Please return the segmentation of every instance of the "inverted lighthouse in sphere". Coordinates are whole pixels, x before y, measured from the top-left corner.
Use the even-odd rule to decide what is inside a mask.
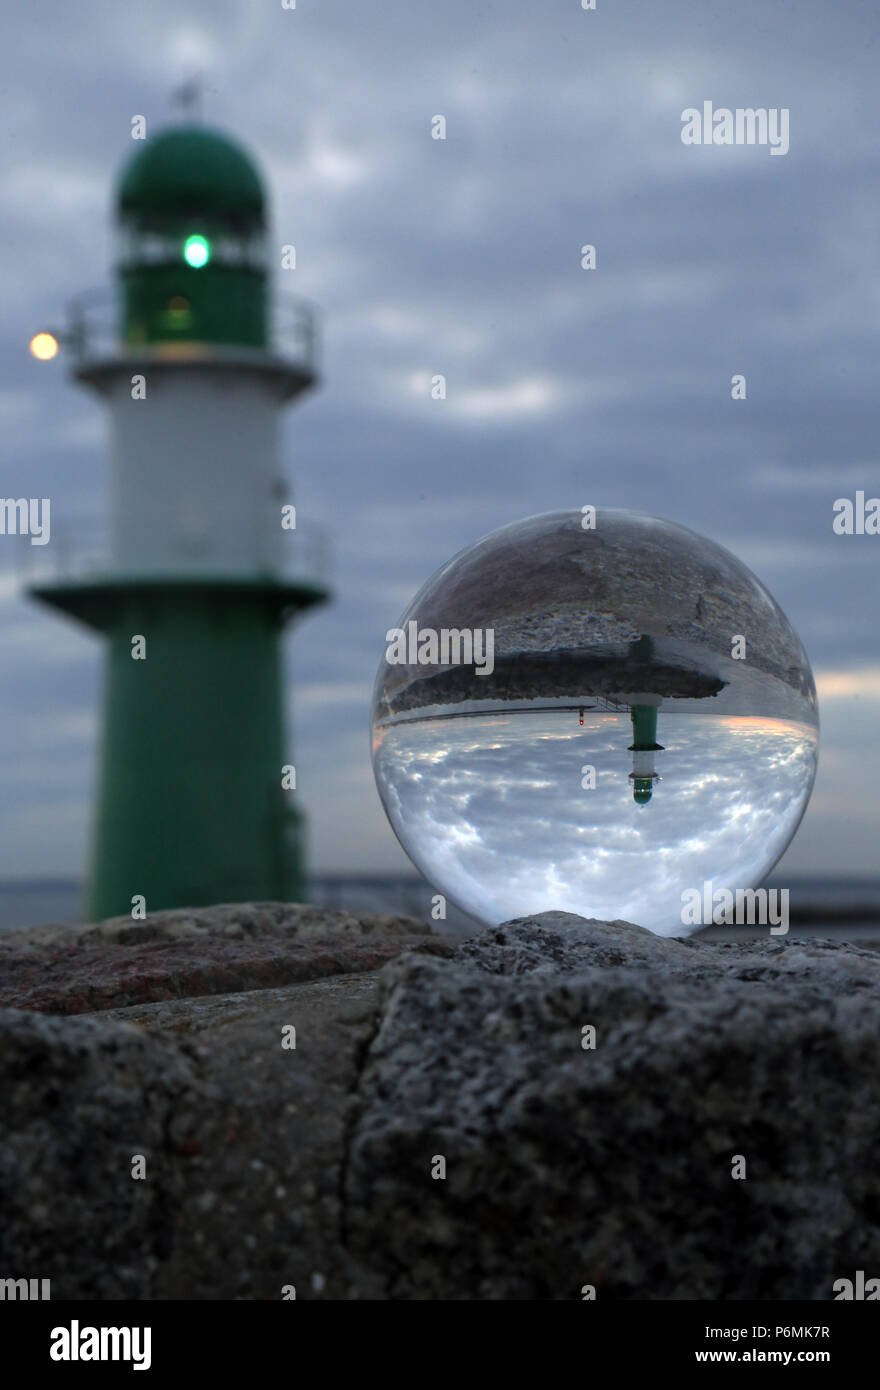
[[[75,300],[62,340],[74,354],[74,377],[100,393],[109,415],[112,442],[107,553],[30,588],[36,597],[104,634],[107,640],[102,748],[87,909],[93,919],[129,912],[135,895],[144,895],[147,909],[302,896],[302,820],[294,802],[292,759],[285,747],[280,635],[285,622],[328,597],[317,556],[296,521],[281,466],[279,429],[281,408],[315,383],[313,320],[302,302],[280,304],[269,293],[265,200],[257,168],[234,142],[201,126],[171,127],[145,143],[123,171],[116,206],[119,257],[109,326],[100,300]]]

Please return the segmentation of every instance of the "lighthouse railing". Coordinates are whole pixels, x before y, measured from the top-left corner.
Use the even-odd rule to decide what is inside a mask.
[[[123,315],[120,293],[116,287],[106,287],[81,293],[68,302],[65,328],[61,336],[65,347],[78,367],[97,360],[118,358],[137,350],[137,345],[124,342],[120,330]],[[275,294],[270,291],[267,298],[267,350],[274,355],[301,365],[313,371],[317,368],[319,348],[316,312],[312,305],[303,298],[286,294]],[[234,344],[224,344],[220,350],[225,355],[236,350]],[[201,342],[195,332],[187,341]],[[242,351],[254,352],[253,346],[243,345]],[[150,344],[151,349],[161,348],[160,344]]]
[[[296,527],[282,530],[280,508],[276,528],[265,516],[248,521],[239,518],[233,535],[208,513],[169,508],[139,514],[133,527],[129,522],[124,532],[107,516],[52,515],[47,544],[32,544],[28,535],[11,536],[4,550],[11,563],[6,569],[22,587],[51,584],[211,578],[292,582],[325,589],[329,584],[331,563],[328,531],[318,523],[296,520]]]

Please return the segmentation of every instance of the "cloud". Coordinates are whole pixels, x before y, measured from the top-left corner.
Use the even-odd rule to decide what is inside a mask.
[[[880,666],[871,666],[852,670],[834,671],[819,670],[816,674],[817,692],[823,704],[831,702],[843,702],[853,699],[867,699],[880,701]]]

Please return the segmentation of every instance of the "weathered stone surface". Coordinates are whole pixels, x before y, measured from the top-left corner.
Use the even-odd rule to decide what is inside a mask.
[[[880,1270],[880,957],[836,943],[771,940],[725,946],[661,939],[628,924],[602,924],[550,913],[501,927],[463,945],[452,962],[404,958],[383,971],[382,1020],[362,1070],[346,1172],[346,1218],[351,1246],[383,1274],[392,1298],[579,1298],[582,1284],[594,1284],[599,1298],[712,1299],[830,1299],[834,1280],[857,1268]],[[746,1157],[746,1181],[733,1181],[730,1164],[737,1153]],[[581,1049],[582,1028],[591,1023],[597,1030],[596,1050]],[[435,1154],[446,1157],[446,1180],[430,1177]]]
[[[77,1014],[164,1000],[263,988],[355,971],[374,970],[410,945],[423,942],[431,949],[447,949],[422,921],[385,914],[362,916],[303,905],[267,904],[224,905],[209,909],[157,912],[138,922],[126,916],[83,927],[50,927],[0,933],[0,1005],[52,1014]]]
[[[31,1011],[0,1010],[0,1272],[52,1279],[53,1298],[280,1298],[283,1284],[293,1284],[298,1296],[363,1297],[374,1285],[366,1269],[356,1273],[341,1241],[340,1195],[345,1128],[365,1037],[376,1024],[375,968],[407,948],[451,953],[455,947],[412,918],[356,915],[295,905],[259,904],[151,914],[141,923],[122,918],[80,928],[46,928],[5,934],[0,943],[4,989],[38,1008],[74,1012],[87,999],[97,1008],[139,997],[159,1002],[104,1010],[99,1017],[49,1019]],[[296,1049],[281,1047],[284,1025],[296,1028]],[[132,1156],[146,1159],[146,1179],[132,1178]],[[225,979],[242,986],[238,993],[215,994]],[[174,998],[189,986],[198,997]]]
[[[177,1042],[145,1037],[132,1027],[90,1019],[62,1020],[3,1009],[0,1015],[0,1276],[51,1279],[53,1298],[150,1298],[159,1265],[169,1257],[172,1214],[183,1199],[182,1166],[169,1143],[169,1127],[189,1111],[196,1082],[190,1059]],[[132,1158],[140,1153],[147,1160],[147,1181],[132,1178]]]
[[[382,1297],[382,1283],[349,1255],[344,1241],[341,1196],[351,1105],[364,1048],[374,1028],[378,1003],[377,975],[353,974],[277,989],[154,1004],[89,1018],[54,1019],[0,1009],[0,1270],[52,1278],[52,1298],[281,1299],[285,1286],[294,1286],[297,1299]],[[146,1178],[137,1182],[131,1177],[132,1154],[146,1156]],[[282,1048],[283,1027],[296,1028],[296,1048]]]
[[[348,1123],[363,1051],[375,1027],[378,999],[377,975],[348,975],[275,990],[159,1004],[114,1015],[135,1021],[160,1042],[169,1034],[182,1035],[198,1059],[201,1090],[186,1110],[181,1109],[169,1126],[168,1140],[180,1168],[180,1192],[168,1219],[169,1258],[156,1270],[151,1298],[281,1299],[284,1286],[294,1286],[297,1299],[382,1297],[382,1282],[351,1257],[345,1245],[341,1202]],[[296,1049],[282,1048],[282,1028],[292,1024],[296,1030]]]
[[[53,1298],[279,1298],[290,1284],[300,1298],[580,1299],[582,1284],[594,1284],[599,1298],[830,1299],[833,1281],[858,1269],[880,1274],[880,955],[844,944],[780,939],[728,944],[662,939],[626,923],[603,924],[550,912],[485,933],[439,958],[430,935],[383,969],[231,994],[167,1000],[84,1018],[51,1019],[5,1009],[0,1020],[0,1271],[53,1279]],[[131,1179],[131,1156],[147,1156],[147,1180]],[[746,1181],[731,1178],[731,1160],[746,1157]],[[580,1047],[586,1024],[598,1030],[595,1050]],[[446,1180],[430,1176],[435,1154],[446,1159]],[[297,1048],[282,1048],[282,1029],[294,1025]]]

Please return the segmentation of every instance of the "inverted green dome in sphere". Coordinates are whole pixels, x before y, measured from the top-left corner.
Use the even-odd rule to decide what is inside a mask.
[[[119,185],[117,208],[120,215],[135,218],[190,213],[259,224],[264,220],[265,197],[261,180],[255,164],[240,146],[223,134],[200,125],[173,127],[148,140],[124,168]]]

